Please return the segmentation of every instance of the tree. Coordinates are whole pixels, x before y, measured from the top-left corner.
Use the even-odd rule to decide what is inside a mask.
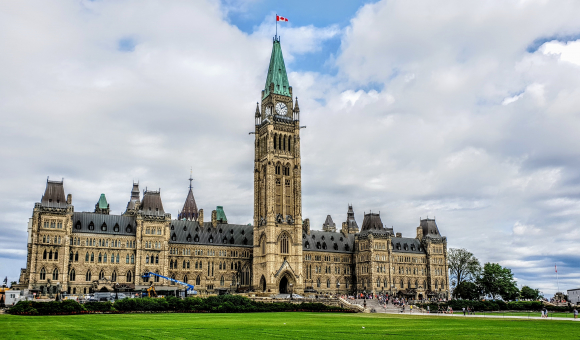
[[[516,282],[513,278],[513,274],[509,268],[505,268],[496,263],[485,263],[481,274],[477,280],[477,283],[480,287],[484,295],[496,299],[500,297],[505,301],[514,300],[519,296],[519,290]]]
[[[450,248],[448,252],[448,264],[450,275],[454,282],[454,286],[457,287],[464,281],[473,281],[478,275],[481,270],[481,266],[478,259],[470,252],[465,249]]]
[[[523,299],[538,300],[540,296],[540,294],[539,289],[533,289],[528,286],[523,286],[520,292],[520,297]]]
[[[454,289],[453,294],[456,298],[467,300],[478,300],[480,296],[480,292],[479,289],[475,283],[467,281],[463,281]]]
[[[18,281],[11,281],[10,286],[11,288],[18,283],[16,282]]]

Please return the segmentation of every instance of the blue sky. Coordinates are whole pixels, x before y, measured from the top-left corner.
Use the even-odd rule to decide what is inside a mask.
[[[44,190],[46,178],[65,179],[65,191],[72,194],[75,211],[91,211],[102,192],[106,194],[113,213],[122,213],[127,203],[133,179],[144,187],[161,188],[165,209],[175,215],[186,198],[190,168],[193,172],[197,205],[208,211],[221,204],[233,223],[249,223],[252,219],[252,143],[253,115],[265,80],[274,32],[274,13],[290,18],[279,28],[290,84],[300,101],[302,130],[301,141],[304,218],[310,218],[313,229],[319,229],[329,213],[338,225],[346,218],[347,204],[352,203],[360,225],[365,211],[381,211],[382,222],[409,237],[414,237],[419,217],[434,216],[450,247],[468,248],[483,262],[497,262],[512,269],[519,284],[527,284],[552,295],[557,289],[553,264],[559,265],[561,288],[580,287],[580,230],[580,184],[578,180],[580,131],[580,5],[573,1],[552,2],[508,0],[503,2],[419,1],[332,2],[328,1],[174,1],[138,3],[132,0],[114,1],[25,2],[7,2],[0,4],[0,44],[11,52],[0,54],[0,152],[0,275],[15,281],[26,260],[26,223]]]

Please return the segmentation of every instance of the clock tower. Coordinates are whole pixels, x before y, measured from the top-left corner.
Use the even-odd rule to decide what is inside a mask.
[[[265,87],[261,93],[261,103],[257,104],[255,116],[254,209],[254,221],[253,284],[260,291],[275,293],[303,292],[302,261],[302,221],[301,188],[300,135],[298,100],[293,105],[292,88],[289,84],[284,62],[279,38],[274,38],[272,52]]]

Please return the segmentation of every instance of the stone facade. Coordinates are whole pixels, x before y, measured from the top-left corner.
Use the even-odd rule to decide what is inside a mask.
[[[379,214],[366,213],[360,230],[355,219],[353,207],[349,205],[346,218],[339,231],[329,214],[321,230],[310,230],[310,219],[302,219],[301,198],[300,110],[288,81],[279,40],[275,38],[266,83],[255,113],[254,226],[230,224],[221,205],[212,211],[210,221],[204,221],[203,209],[198,210],[191,186],[183,208],[176,220],[164,211],[160,191],[145,191],[141,197],[138,183],[134,183],[126,210],[122,215],[111,215],[104,193],[99,199],[93,212],[75,212],[70,193],[65,199],[64,182],[48,181],[41,202],[36,203],[28,227],[29,234],[27,264],[21,271],[20,286],[41,292],[54,292],[57,288],[75,294],[116,288],[142,289],[154,282],[157,290],[183,289],[163,279],[150,278],[147,283],[141,277],[144,272],[151,272],[193,284],[199,292],[213,293],[221,289],[253,290],[268,293],[293,292],[300,293],[316,292],[323,293],[383,292],[413,298],[448,297],[447,239],[440,234],[434,219],[421,219],[415,237],[405,238],[384,227]]]

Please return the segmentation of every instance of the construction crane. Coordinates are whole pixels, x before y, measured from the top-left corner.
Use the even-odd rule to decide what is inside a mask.
[[[187,287],[187,294],[192,295],[197,295],[197,291],[194,290],[195,286],[175,279],[164,276],[151,272],[145,272],[141,277],[147,281],[148,281],[151,276],[159,277],[160,278],[171,281],[176,283]],[[146,291],[148,291],[148,295],[151,296],[151,290],[156,295],[155,289],[154,288],[152,284],[151,287]]]

